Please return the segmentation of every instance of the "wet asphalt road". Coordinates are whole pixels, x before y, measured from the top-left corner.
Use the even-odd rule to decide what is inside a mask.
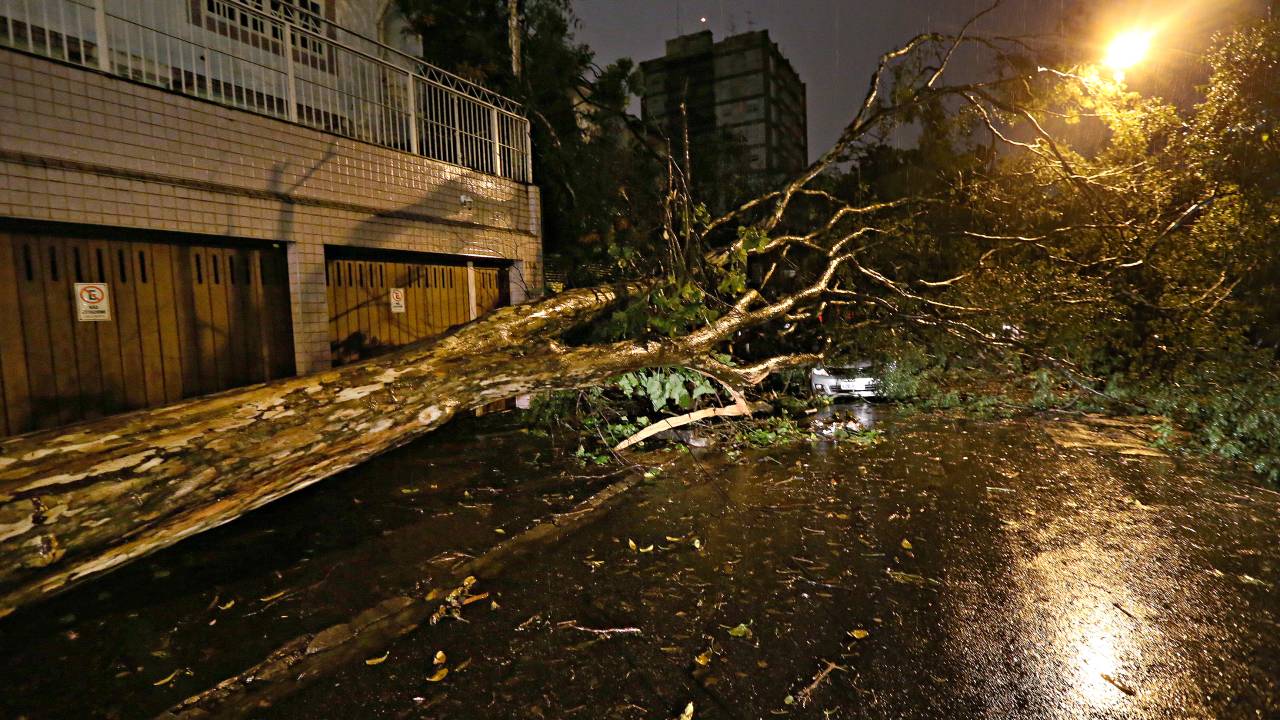
[[[607,517],[498,578],[482,578],[476,589],[491,596],[466,607],[464,619],[421,629],[396,643],[383,663],[350,667],[259,714],[265,718],[675,718],[692,701],[696,718],[1280,718],[1279,496],[1240,471],[1151,451],[1137,428],[1042,418],[986,422],[922,416],[880,422],[884,440],[871,448],[827,443],[753,451],[733,460],[713,449],[679,463],[632,493]],[[3,709],[8,717],[145,717],[255,661],[284,637],[325,624],[411,580],[404,568],[460,545],[474,554],[497,527],[515,535],[541,512],[565,506],[576,480],[543,463],[545,448],[520,434],[484,442],[462,461],[460,440],[426,440],[385,461],[378,472],[345,478],[200,542],[156,557],[166,576],[120,575],[21,616],[22,625],[0,624],[6,655]],[[95,695],[48,704],[54,677],[84,677]],[[255,567],[253,555],[274,538],[297,540],[298,548]],[[360,498],[361,521],[335,526],[333,513],[350,505]],[[271,602],[269,589],[305,584],[308,592]],[[175,666],[191,671],[168,684],[151,684]],[[483,512],[472,508],[485,487]],[[229,596],[241,604],[220,611]]]
[[[886,427],[886,440],[874,449],[827,445],[754,453],[731,465],[715,455],[651,484],[621,510],[518,572],[486,584],[501,606],[469,613],[470,622],[429,630],[392,648],[393,670],[354,669],[278,708],[281,717],[304,717],[318,705],[390,717],[675,717],[691,701],[699,718],[813,717],[818,718],[1113,718],[1268,717],[1280,712],[1275,583],[1280,496],[1199,465],[1160,457],[1125,429],[1032,421],[973,423],[918,419]],[[426,682],[437,649],[466,668],[437,683]]]

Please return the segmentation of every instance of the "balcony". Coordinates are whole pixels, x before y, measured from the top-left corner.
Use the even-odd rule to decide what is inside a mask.
[[[290,3],[241,0],[0,0],[0,46],[12,48],[376,145],[410,153],[524,183],[531,182],[530,128],[517,103],[422,61],[346,29]]]

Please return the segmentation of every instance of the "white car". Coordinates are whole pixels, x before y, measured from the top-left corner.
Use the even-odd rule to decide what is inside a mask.
[[[836,367],[816,366],[810,370],[810,384],[815,394],[834,398],[843,397],[873,398],[879,396],[879,382],[871,362],[863,361],[848,366]]]

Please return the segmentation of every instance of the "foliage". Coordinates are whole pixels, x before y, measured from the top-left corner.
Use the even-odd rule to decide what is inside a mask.
[[[702,324],[715,319],[718,314],[707,306],[707,295],[698,283],[671,275],[657,282],[648,292],[632,299],[630,303],[616,310],[609,325],[602,330],[612,339],[654,337],[675,337],[683,335]]]
[[[658,413],[669,408],[685,411],[691,410],[701,396],[718,396],[716,387],[705,377],[688,369],[678,368],[670,369],[661,368],[624,374],[614,382],[626,397],[644,397],[650,402],[653,412]]]
[[[804,430],[791,418],[783,416],[772,417],[748,427],[737,434],[737,441],[756,447],[768,447],[788,442],[793,442],[799,440],[812,440],[817,438],[812,432]]]
[[[585,464],[608,464],[613,458],[610,449],[662,417],[684,413],[707,401],[719,399],[719,391],[706,376],[684,368],[657,368],[624,374],[603,386],[581,391],[566,391],[547,393],[536,397],[524,419],[526,425],[534,432],[552,435],[569,435],[578,446],[573,455]]]
[[[1280,65],[1280,31],[1275,22],[1257,22],[1221,36],[1208,56],[1202,102],[1179,106],[1135,91],[1089,64],[1072,64],[1068,54],[1002,38],[965,39],[992,67],[980,82],[951,81],[945,67],[955,39],[924,35],[887,59],[875,91],[813,173],[791,188],[724,215],[721,199],[704,186],[710,176],[624,115],[639,82],[630,63],[595,69],[590,50],[574,42],[569,0],[525,0],[526,78],[504,78],[502,31],[489,28],[449,61],[526,101],[534,121],[537,182],[543,187],[550,251],[607,277],[645,280],[577,341],[644,341],[647,347],[674,348],[693,332],[716,330],[713,352],[727,352],[743,365],[762,358],[805,352],[891,360],[882,382],[886,395],[925,408],[962,408],[995,415],[1014,407],[1156,411],[1197,435],[1201,446],[1229,457],[1256,458],[1264,473],[1275,451],[1275,408],[1247,388],[1273,388],[1280,308],[1271,298],[1280,268],[1280,97],[1275,72]],[[603,438],[643,417],[692,407],[699,396],[695,377],[652,372],[631,375],[596,399],[623,404],[590,430]],[[442,12],[425,0],[399,0],[430,33],[503,15],[504,0],[465,0]],[[754,429],[750,443],[791,433],[781,425]],[[1212,376],[1213,392],[1194,380]]]
[[[1050,409],[1059,406],[1063,401],[1063,397],[1059,390],[1060,383],[1059,378],[1047,368],[1039,368],[1028,376],[1032,386],[1032,396],[1030,402],[1031,406],[1037,409]]]
[[[837,432],[837,439],[847,439],[861,445],[867,446],[875,444],[881,441],[883,434],[881,431],[874,429],[865,429],[854,432],[842,431]]]
[[[886,364],[880,378],[880,392],[887,400],[908,401],[928,394],[925,388],[933,379],[941,368],[933,364],[921,348],[917,345],[904,343]]]
[[[566,418],[575,416],[578,412],[580,401],[585,397],[583,393],[567,391],[558,391],[536,395],[532,400],[528,411],[524,416],[524,421],[527,426],[542,434],[549,433],[562,425]]]
[[[1121,392],[1139,402],[1151,412],[1170,418],[1164,424],[1171,430],[1174,424],[1191,432],[1191,446],[1230,459],[1246,462],[1257,473],[1274,483],[1280,483],[1280,373],[1276,369],[1275,358],[1270,352],[1239,348],[1232,352],[1224,352],[1220,357],[1177,367],[1169,382],[1153,383],[1148,381],[1120,387]],[[1161,433],[1167,445],[1175,445],[1173,433],[1166,431]]]
[[[915,108],[929,141],[907,151],[867,147],[834,191],[871,200],[919,196],[921,187],[933,190],[935,198],[874,255],[876,267],[892,268],[892,279],[957,277],[926,298],[902,292],[854,315],[833,314],[845,343],[894,360],[883,381],[886,395],[922,406],[993,413],[1008,407],[1154,413],[1168,417],[1166,442],[1174,442],[1173,425],[1188,430],[1195,446],[1229,458],[1246,459],[1262,474],[1276,480],[1280,456],[1280,425],[1275,406],[1280,310],[1272,298],[1280,267],[1280,148],[1276,145],[1280,104],[1280,24],[1261,21],[1222,35],[1207,58],[1209,80],[1199,104],[1182,108],[1134,92],[1086,65],[1025,74],[1021,83],[967,96],[940,113],[937,106]],[[936,303],[975,310],[943,312]],[[850,273],[848,287],[867,287]],[[1022,73],[1011,60],[1007,72]]]

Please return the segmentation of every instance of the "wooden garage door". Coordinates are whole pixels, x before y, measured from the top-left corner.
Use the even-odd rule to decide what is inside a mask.
[[[326,281],[330,312],[330,340],[335,364],[343,364],[437,335],[471,319],[467,269],[466,265],[421,262],[332,258],[327,261]],[[502,287],[503,269],[476,267],[475,272],[477,314],[482,314],[506,302]],[[393,312],[391,294],[393,287],[404,291],[404,312]]]
[[[282,251],[277,250],[8,232],[0,231],[0,385],[2,389],[4,434],[13,434],[144,407],[292,374],[293,362],[287,276]],[[75,283],[105,283],[109,293],[110,321],[94,322],[78,321]]]

